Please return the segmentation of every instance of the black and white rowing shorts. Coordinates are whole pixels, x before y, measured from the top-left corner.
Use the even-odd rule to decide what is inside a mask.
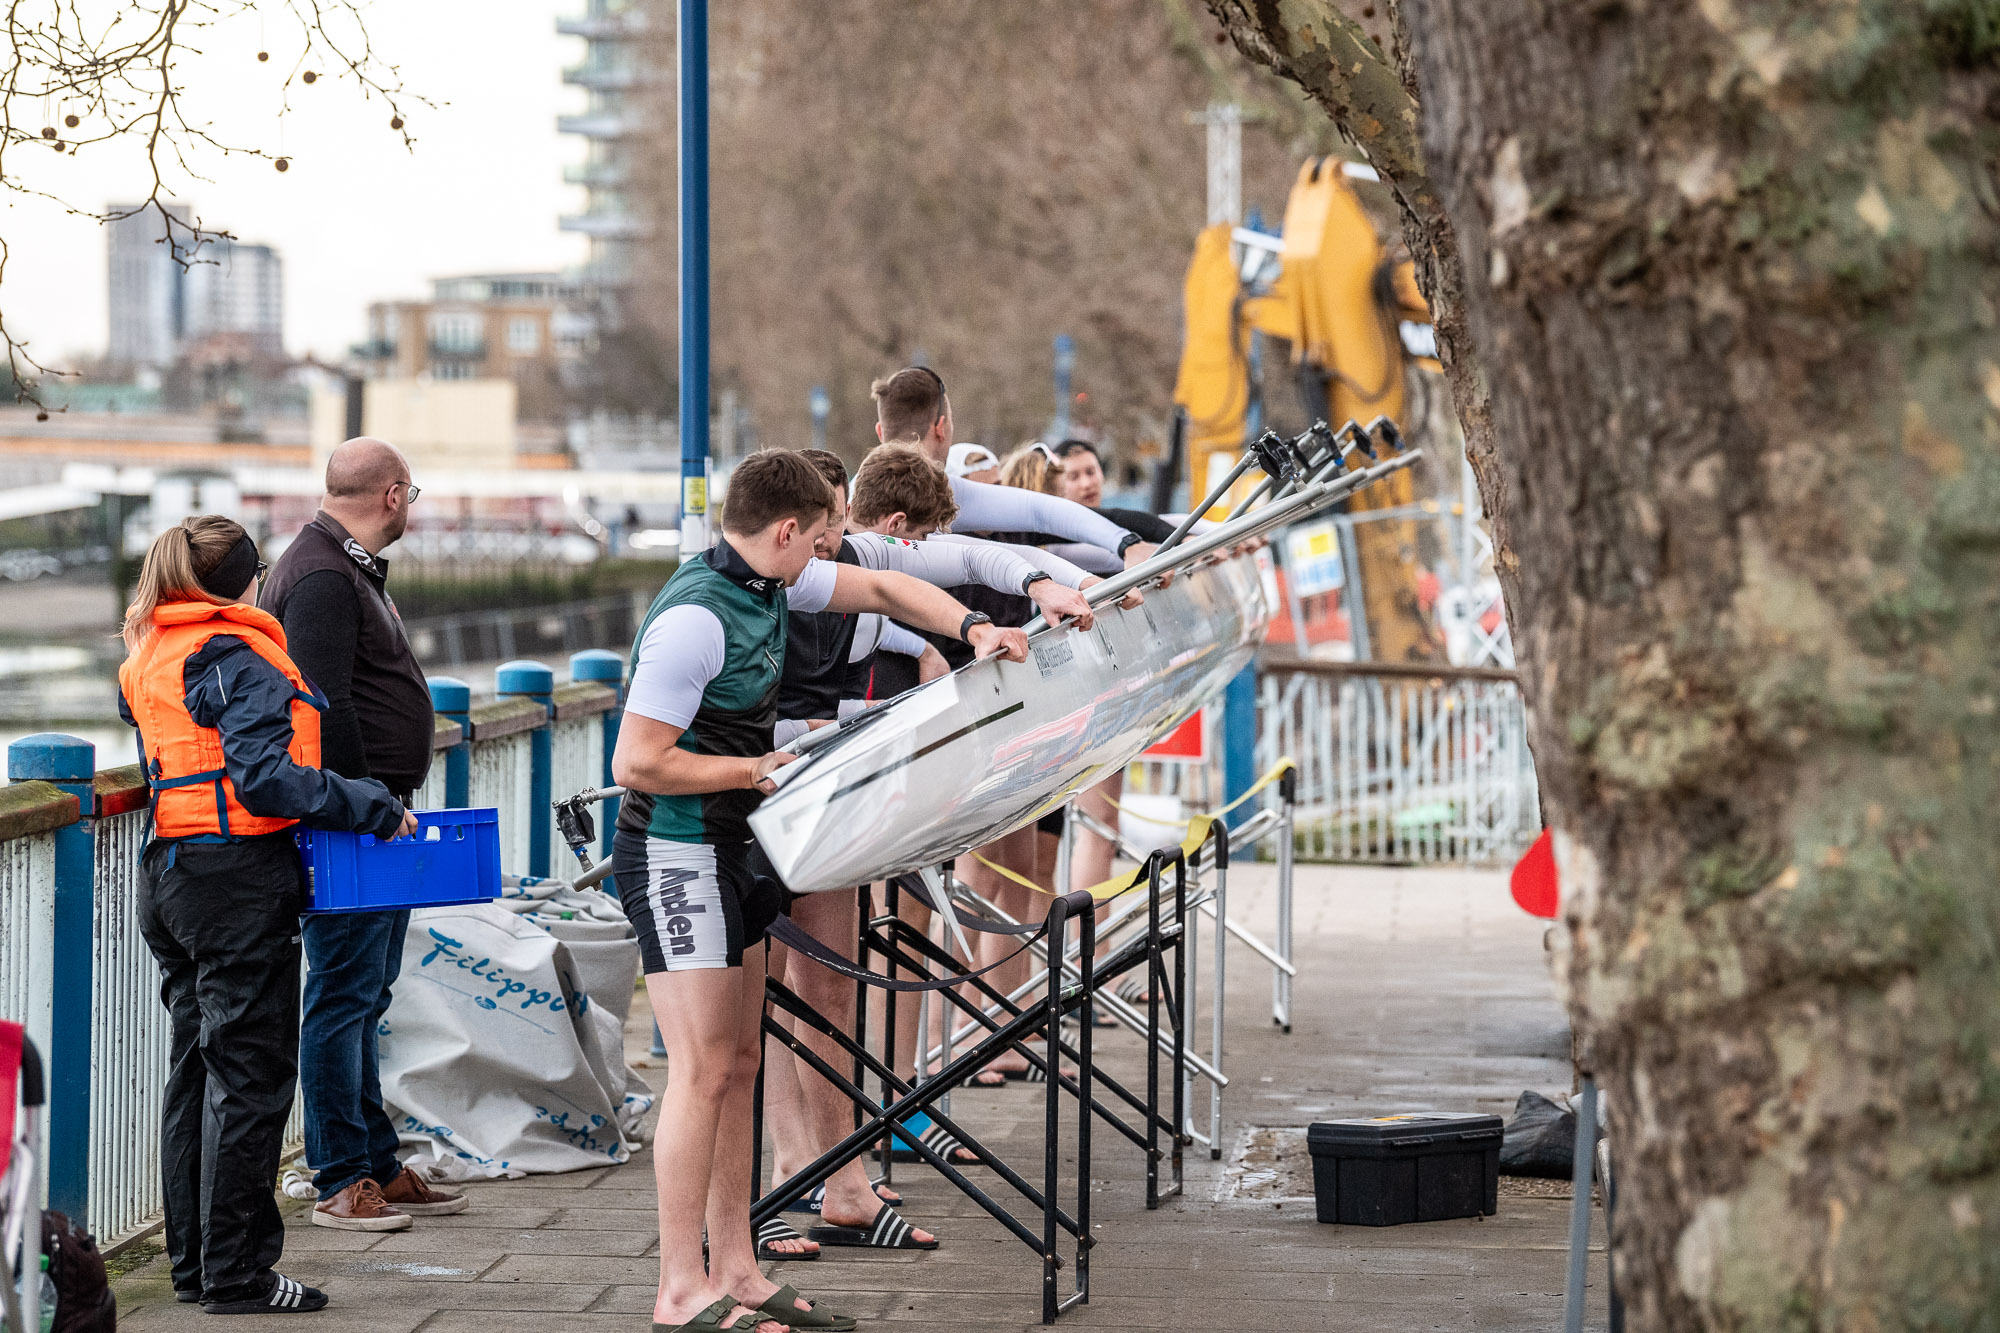
[[[754,844],[711,845],[674,842],[620,829],[614,840],[613,869],[622,905],[635,930],[645,973],[741,966],[745,949],[759,943],[779,910],[780,892],[775,880],[753,873],[748,855]]]

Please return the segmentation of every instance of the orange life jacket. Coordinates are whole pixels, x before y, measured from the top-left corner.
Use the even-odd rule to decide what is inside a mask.
[[[153,629],[119,669],[120,688],[141,734],[146,753],[144,769],[152,789],[155,837],[178,838],[207,834],[241,837],[279,832],[298,821],[254,815],[242,805],[226,771],[219,729],[197,725],[187,709],[183,669],[188,658],[216,635],[235,636],[282,673],[292,686],[290,760],[304,767],[320,767],[320,711],[326,706],[285,652],[286,638],[281,624],[268,613],[246,605],[183,601],[161,604],[153,614]]]

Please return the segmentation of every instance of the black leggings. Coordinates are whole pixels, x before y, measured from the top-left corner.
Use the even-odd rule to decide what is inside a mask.
[[[284,1132],[296,1089],[301,954],[299,914],[305,905],[306,884],[294,838],[289,831],[223,844],[150,842],[142,857],[138,925],[162,972],[161,996],[173,1023],[162,1129],[166,1245],[176,1291],[199,1291],[207,1301],[251,1300],[266,1294],[283,1247],[283,1224],[273,1196]]]

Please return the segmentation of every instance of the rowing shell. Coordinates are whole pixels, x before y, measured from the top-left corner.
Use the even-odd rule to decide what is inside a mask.
[[[1139,608],[1100,607],[1089,633],[1069,628],[1035,635],[1025,664],[988,659],[918,688],[853,720],[845,732],[779,772],[781,786],[749,819],[753,832],[790,890],[800,893],[846,888],[944,862],[1027,824],[1122,768],[1194,712],[1252,660],[1273,612],[1253,555],[1208,561],[1184,572],[1166,589],[1150,589]]]

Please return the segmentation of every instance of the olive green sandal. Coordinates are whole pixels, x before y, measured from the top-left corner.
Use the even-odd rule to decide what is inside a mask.
[[[774,1322],[769,1316],[755,1311],[729,1324],[721,1323],[723,1315],[743,1303],[731,1297],[724,1297],[704,1309],[693,1318],[680,1325],[670,1326],[657,1322],[652,1323],[653,1333],[751,1333],[761,1323]]]
[[[797,1330],[826,1330],[830,1333],[846,1333],[857,1328],[857,1321],[852,1317],[825,1310],[814,1302],[810,1310],[800,1310],[796,1303],[801,1297],[794,1287],[786,1284],[760,1305],[756,1307],[765,1317]]]

